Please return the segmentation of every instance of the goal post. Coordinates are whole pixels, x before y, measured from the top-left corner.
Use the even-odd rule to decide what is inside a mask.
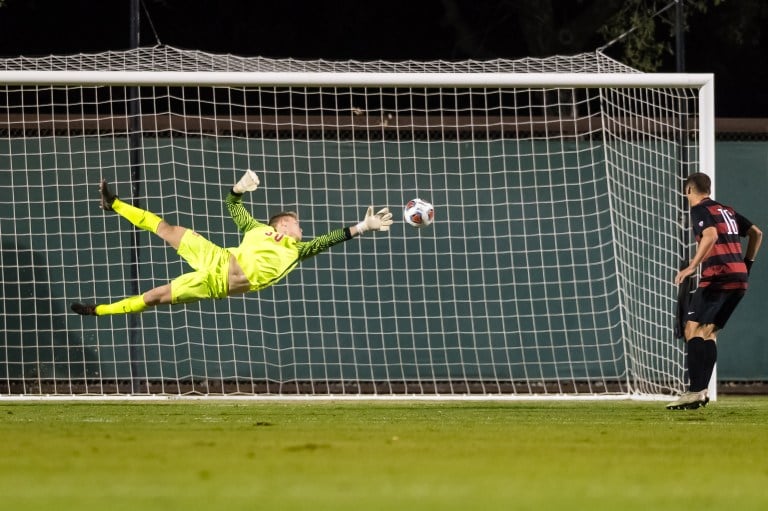
[[[518,61],[373,63],[252,59],[157,47],[127,52],[0,61],[0,166],[8,177],[0,183],[0,233],[2,240],[4,347],[0,356],[0,394],[43,395],[74,394],[584,397],[667,396],[683,390],[685,371],[682,341],[673,338],[675,270],[690,246],[681,187],[684,176],[699,169],[714,174],[714,99],[712,74],[640,74],[599,53]],[[351,240],[301,264],[284,282],[257,294],[152,310],[138,316],[85,318],[69,313],[70,301],[112,301],[166,282],[189,269],[162,241],[98,209],[97,182],[103,175],[120,195],[223,246],[236,246],[240,239],[222,201],[241,171],[249,167],[259,172],[264,186],[245,197],[246,207],[262,222],[279,209],[297,209],[306,239],[357,221],[369,204],[393,208],[397,222],[391,231]],[[416,195],[435,203],[436,223],[420,231],[407,226],[397,212]]]

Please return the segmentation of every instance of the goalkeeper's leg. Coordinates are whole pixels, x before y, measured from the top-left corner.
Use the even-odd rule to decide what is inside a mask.
[[[131,296],[110,304],[91,304],[73,303],[70,308],[78,314],[99,316],[121,314],[139,313],[155,306],[173,304],[190,303],[209,298],[224,298],[227,294],[226,264],[216,269],[221,271],[196,271],[183,274],[167,284],[155,288],[141,295]]]
[[[74,312],[83,315],[105,315],[138,313],[155,306],[159,305],[189,303],[210,298],[223,298],[229,295],[229,272],[231,261],[235,258],[225,249],[221,248],[190,230],[184,230],[188,233],[177,252],[196,270],[175,278],[168,284],[157,287],[141,295],[132,296],[109,304],[90,304],[74,303],[71,307]]]
[[[93,315],[98,316],[120,314],[140,313],[151,307],[164,304],[170,304],[172,300],[171,284],[167,284],[162,286],[155,288],[141,295],[136,295],[108,304],[89,304],[73,303],[70,308],[75,312],[82,315]]]
[[[188,228],[172,225],[151,212],[144,210],[122,201],[115,195],[110,192],[106,180],[102,180],[100,183],[101,208],[107,211],[114,211],[126,219],[134,225],[140,228],[156,234],[174,248],[178,250],[181,239]]]
[[[137,295],[128,297],[116,302],[108,304],[92,304],[72,303],[71,309],[78,314],[83,315],[91,315],[96,316],[118,314],[126,314],[143,312],[150,306],[145,302],[144,295]]]

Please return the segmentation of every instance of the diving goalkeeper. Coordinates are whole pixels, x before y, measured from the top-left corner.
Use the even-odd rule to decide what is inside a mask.
[[[226,206],[239,230],[244,233],[241,244],[235,248],[221,248],[190,229],[173,225],[153,214],[122,201],[110,192],[105,179],[100,182],[101,209],[114,211],[138,227],[156,234],[177,251],[195,271],[181,275],[169,283],[150,290],[140,295],[128,297],[113,303],[95,304],[72,303],[71,310],[82,315],[105,315],[139,313],[157,305],[189,303],[205,299],[225,297],[263,289],[281,280],[303,260],[318,254],[333,246],[369,231],[388,231],[393,222],[392,215],[386,207],[375,213],[370,206],[363,220],[356,225],[337,229],[306,242],[301,242],[302,232],[296,212],[282,212],[272,216],[267,225],[254,220],[242,204],[242,195],[247,191],[256,191],[260,180],[253,171],[247,170],[226,197]]]

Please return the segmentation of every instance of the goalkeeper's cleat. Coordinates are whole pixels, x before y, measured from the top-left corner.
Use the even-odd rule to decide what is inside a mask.
[[[82,315],[91,315],[96,316],[96,304],[91,304],[71,303],[71,309],[76,313]]]
[[[677,410],[698,409],[707,405],[709,401],[708,393],[706,389],[698,392],[687,392],[683,394],[676,400],[667,404],[666,408],[670,410]]]
[[[110,192],[108,188],[107,181],[104,179],[102,179],[99,186],[100,196],[101,199],[100,204],[101,209],[108,211],[113,211],[112,205],[114,201],[117,197]]]

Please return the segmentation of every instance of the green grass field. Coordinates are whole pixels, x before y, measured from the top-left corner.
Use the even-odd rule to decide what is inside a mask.
[[[726,396],[702,410],[669,412],[659,402],[568,402],[234,401],[138,401],[0,402],[0,431],[3,453],[0,464],[0,508],[10,510],[336,510],[615,510],[768,510],[768,397],[739,398]]]

